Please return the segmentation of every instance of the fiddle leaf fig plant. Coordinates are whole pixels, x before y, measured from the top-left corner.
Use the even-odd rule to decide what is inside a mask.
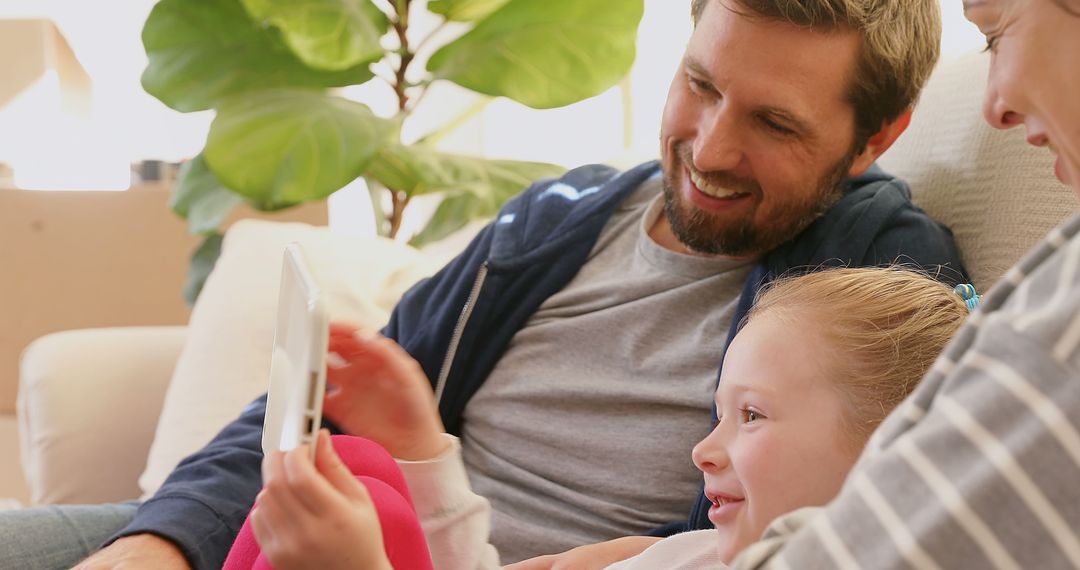
[[[220,246],[220,227],[233,208],[244,201],[260,210],[273,211],[324,198],[358,178],[363,178],[371,191],[379,234],[396,238],[406,206],[414,196],[437,193],[444,197],[428,224],[410,240],[416,246],[438,240],[478,218],[491,217],[506,200],[536,179],[559,175],[563,168],[544,163],[459,156],[436,150],[435,143],[465,118],[448,118],[447,126],[411,142],[402,139],[402,128],[434,82],[447,81],[489,97],[506,97],[537,109],[561,107],[598,94],[622,80],[635,58],[636,31],[643,12],[643,0],[402,0],[160,0],[142,29],[148,64],[141,81],[146,91],[181,113],[213,109],[216,113],[204,150],[184,166],[172,198],[172,210],[188,220],[190,231],[208,239],[194,260],[187,290],[192,301]],[[370,82],[384,82],[398,103],[394,116],[377,116],[366,104],[340,97],[338,88]],[[425,9],[439,26],[420,38],[409,22]],[[463,31],[447,40],[446,27]]]

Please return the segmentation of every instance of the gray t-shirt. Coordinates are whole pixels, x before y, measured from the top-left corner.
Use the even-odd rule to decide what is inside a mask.
[[[702,478],[690,459],[693,446],[709,432],[708,418],[720,360],[739,295],[753,263],[677,253],[658,246],[646,232],[663,212],[660,177],[648,181],[623,203],[606,225],[586,264],[565,288],[548,299],[513,338],[505,354],[464,411],[463,453],[472,488],[493,503],[492,540],[505,563],[639,532],[687,517]]]

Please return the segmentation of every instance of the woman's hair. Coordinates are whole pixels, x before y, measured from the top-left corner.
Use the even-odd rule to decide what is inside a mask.
[[[860,448],[884,417],[913,390],[966,317],[968,311],[963,299],[948,286],[923,274],[899,267],[886,268],[830,269],[778,280],[763,289],[748,316],[749,321],[764,313],[785,320],[809,334],[819,334],[834,350],[827,373],[849,403],[844,417],[845,431]]]

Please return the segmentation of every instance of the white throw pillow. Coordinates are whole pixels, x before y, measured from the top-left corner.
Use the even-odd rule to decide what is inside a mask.
[[[251,401],[266,391],[282,258],[285,245],[293,241],[301,243],[323,291],[332,319],[349,321],[376,330],[384,325],[401,294],[419,279],[434,272],[441,260],[431,260],[409,246],[381,238],[364,239],[332,233],[329,229],[302,224],[244,220],[233,225],[225,237],[222,253],[193,309],[186,344],[176,364],[145,470],[138,481],[145,499],[155,492],[180,460],[204,446]]]

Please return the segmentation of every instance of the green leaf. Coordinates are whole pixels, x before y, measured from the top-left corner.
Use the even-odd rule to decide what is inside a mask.
[[[447,195],[425,228],[410,241],[415,245],[421,245],[441,239],[474,220],[494,216],[506,201],[537,180],[560,175],[566,170],[554,164],[506,160],[491,160],[441,153],[422,146],[388,145],[381,150],[377,159],[371,163],[366,176],[387,187],[413,196],[444,191]]]
[[[295,55],[310,67],[327,70],[341,70],[363,63],[368,63],[382,59],[384,52],[379,39],[388,32],[389,18],[369,0],[241,0],[248,12],[255,20],[268,22],[282,31],[285,41]]]
[[[204,153],[207,163],[224,185],[244,196],[257,208],[272,210],[326,197],[361,175],[393,129],[393,123],[375,116],[365,105],[319,92],[294,89],[277,89],[232,99],[221,105],[211,128]]]
[[[170,208],[178,215],[187,220],[190,234],[208,234],[220,227],[234,208],[242,202],[241,197],[224,187],[206,164],[201,153],[181,167],[178,181],[170,199]]]
[[[207,278],[214,267],[220,255],[224,236],[217,231],[207,236],[191,257],[187,278],[183,291],[184,298],[188,305],[194,305],[204,285]]]
[[[308,68],[291,52],[278,30],[253,23],[238,0],[162,0],[153,9],[143,29],[142,38],[149,62],[142,76],[142,85],[146,91],[172,108],[184,112],[213,108],[226,97],[247,91],[286,86],[305,87],[332,87],[363,83],[374,76],[365,63],[340,71],[325,71]]]
[[[451,21],[472,22],[486,17],[506,4],[510,0],[430,0],[427,6],[428,10],[442,16]]]
[[[635,55],[636,30],[643,12],[643,0],[510,0],[507,4],[478,23],[474,29],[437,51],[428,62],[428,69],[439,79],[445,79],[475,91],[494,96],[506,96],[534,108],[551,108],[566,105],[598,94],[615,84],[628,72]]]
[[[442,153],[423,146],[415,145],[406,147],[392,144],[381,149],[376,160],[372,162],[366,174],[386,187],[413,196],[437,192],[469,193],[488,205],[487,210],[494,214],[504,201],[540,178],[556,176],[566,171],[563,167],[547,163],[504,160],[492,160]]]
[[[420,248],[445,238],[464,227],[471,221],[493,216],[497,211],[493,213],[483,200],[471,194],[466,193],[447,197],[440,204],[424,228],[409,240],[409,245]]]

